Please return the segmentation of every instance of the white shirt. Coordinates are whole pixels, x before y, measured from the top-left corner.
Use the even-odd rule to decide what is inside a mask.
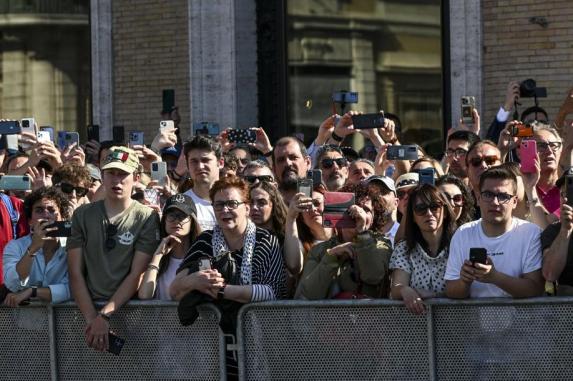
[[[167,269],[159,277],[157,281],[157,289],[155,295],[155,299],[167,301],[173,300],[172,299],[169,293],[169,289],[171,284],[175,278],[177,270],[182,262],[184,258],[179,258],[171,257]]]
[[[394,242],[396,234],[399,228],[400,224],[399,222],[395,221],[393,225],[390,230],[386,233],[385,232],[385,237],[387,237],[391,242],[393,248],[395,247]]]
[[[201,198],[194,193],[192,189],[190,189],[184,193],[184,194],[192,198],[197,210],[197,219],[200,226],[203,231],[208,230],[212,230],[216,224],[216,220],[213,208],[211,202],[208,201]]]
[[[460,271],[464,261],[469,259],[470,248],[485,248],[488,255],[492,260],[496,270],[512,277],[520,277],[524,274],[539,270],[542,265],[541,243],[540,239],[541,229],[536,225],[517,218],[513,218],[511,229],[498,237],[487,237],[483,231],[481,219],[464,224],[455,232],[450,244],[450,251],[444,280],[455,280],[460,279]],[[512,297],[510,295],[498,287],[492,284],[475,281],[470,286],[470,297]]]

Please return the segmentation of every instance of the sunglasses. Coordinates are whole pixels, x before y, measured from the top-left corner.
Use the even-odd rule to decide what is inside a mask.
[[[230,200],[226,201],[220,201],[213,203],[213,207],[215,211],[223,211],[226,206],[229,210],[234,210],[238,208],[238,206],[245,203],[246,202],[242,202],[235,200]]]
[[[463,195],[461,194],[459,194],[451,195],[444,192],[445,196],[456,206],[462,206],[464,203]]]
[[[482,157],[475,157],[469,160],[470,164],[474,167],[478,167],[485,161],[486,165],[491,166],[495,164],[499,161],[499,157],[495,156],[486,156]]]
[[[430,204],[415,204],[413,208],[414,213],[419,216],[422,216],[426,214],[429,209],[433,214],[436,214],[443,206],[443,205],[439,203],[432,203]]]
[[[116,225],[111,224],[109,225],[108,225],[106,229],[106,233],[105,248],[109,251],[113,250],[115,248],[116,244],[114,237],[117,233],[118,230]]]
[[[251,184],[253,184],[258,181],[258,182],[262,182],[264,181],[269,182],[273,182],[274,180],[272,176],[268,175],[254,176],[255,175],[251,176],[250,175],[248,176],[242,176],[242,178],[246,181]]]
[[[77,197],[82,197],[84,196],[88,193],[88,189],[83,187],[76,187],[68,183],[63,183],[63,182],[57,185],[60,187],[61,191],[67,194],[72,194],[74,190],[75,190]]]
[[[334,163],[336,163],[338,167],[344,167],[348,165],[348,161],[347,159],[343,157],[344,158],[330,159],[323,159],[321,162],[322,167],[325,169],[329,169],[333,167]]]
[[[182,222],[189,218],[189,216],[183,212],[173,211],[174,212],[170,212],[165,215],[166,221],[171,223],[178,222]]]

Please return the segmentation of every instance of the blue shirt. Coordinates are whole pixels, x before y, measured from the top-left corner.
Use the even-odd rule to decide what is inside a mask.
[[[9,241],[4,250],[3,257],[3,270],[4,282],[7,288],[13,292],[19,292],[25,289],[33,286],[40,287],[49,287],[51,292],[52,303],[58,303],[66,301],[71,298],[69,286],[69,281],[65,243],[65,238],[60,238],[60,246],[56,251],[50,261],[46,264],[43,249],[39,250],[32,263],[28,277],[21,280],[16,269],[17,264],[25,254],[32,241],[31,235],[27,235],[21,238]]]

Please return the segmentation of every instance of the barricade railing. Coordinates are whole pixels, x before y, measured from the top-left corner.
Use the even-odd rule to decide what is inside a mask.
[[[570,361],[573,351],[573,298],[561,298],[455,300],[439,299],[426,301],[427,311],[425,315],[414,315],[408,312],[401,302],[384,300],[322,301],[290,301],[250,304],[241,309],[238,322],[239,369],[241,380],[330,380],[334,379],[387,380],[568,380],[573,379],[573,366]]]
[[[200,315],[193,325],[186,327],[180,325],[177,315],[177,303],[152,301],[148,302],[130,302],[114,314],[110,324],[113,331],[126,342],[119,356],[108,353],[101,353],[87,347],[84,332],[85,322],[77,306],[72,303],[57,305],[34,305],[17,308],[0,308],[0,337],[1,379],[20,380],[142,380],[156,379],[225,380],[225,347],[224,338],[219,327],[220,312],[211,305],[199,306]]]

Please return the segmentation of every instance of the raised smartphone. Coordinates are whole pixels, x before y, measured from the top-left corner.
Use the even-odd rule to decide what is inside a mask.
[[[0,135],[6,135],[17,134],[21,133],[21,129],[20,122],[18,121],[0,121]]]
[[[57,230],[50,231],[46,233],[46,236],[51,237],[70,237],[72,232],[71,229],[71,225],[72,227],[71,221],[58,221],[46,226],[46,228],[57,228]]]
[[[383,127],[385,119],[383,114],[379,113],[373,113],[369,114],[352,115],[351,118],[353,122],[353,129],[371,129]]]
[[[135,145],[144,145],[144,132],[142,131],[130,131],[129,134],[129,146],[132,147]]]
[[[302,193],[307,197],[312,197],[313,181],[313,179],[307,179],[309,178],[305,179],[300,179],[298,180],[297,189],[297,193]]]
[[[388,160],[418,160],[418,145],[393,145],[388,147],[387,151],[386,156]]]
[[[475,97],[471,96],[464,96],[462,97],[461,98],[461,108],[462,122],[467,125],[468,124],[473,124],[474,122],[473,110],[475,109],[476,104]]]
[[[0,178],[0,189],[5,190],[31,190],[31,181],[29,177],[25,175],[2,175]]]
[[[435,169],[433,168],[425,168],[418,171],[419,177],[419,183],[422,184],[428,184],[435,185]]]
[[[165,162],[161,161],[159,162],[152,162],[151,167],[151,179],[158,182],[158,184],[162,186],[166,185],[167,167],[167,163]]]
[[[521,171],[524,173],[533,173],[536,171],[535,164],[535,160],[537,152],[536,141],[534,140],[523,140],[520,145],[520,149],[519,151],[520,157]]]

